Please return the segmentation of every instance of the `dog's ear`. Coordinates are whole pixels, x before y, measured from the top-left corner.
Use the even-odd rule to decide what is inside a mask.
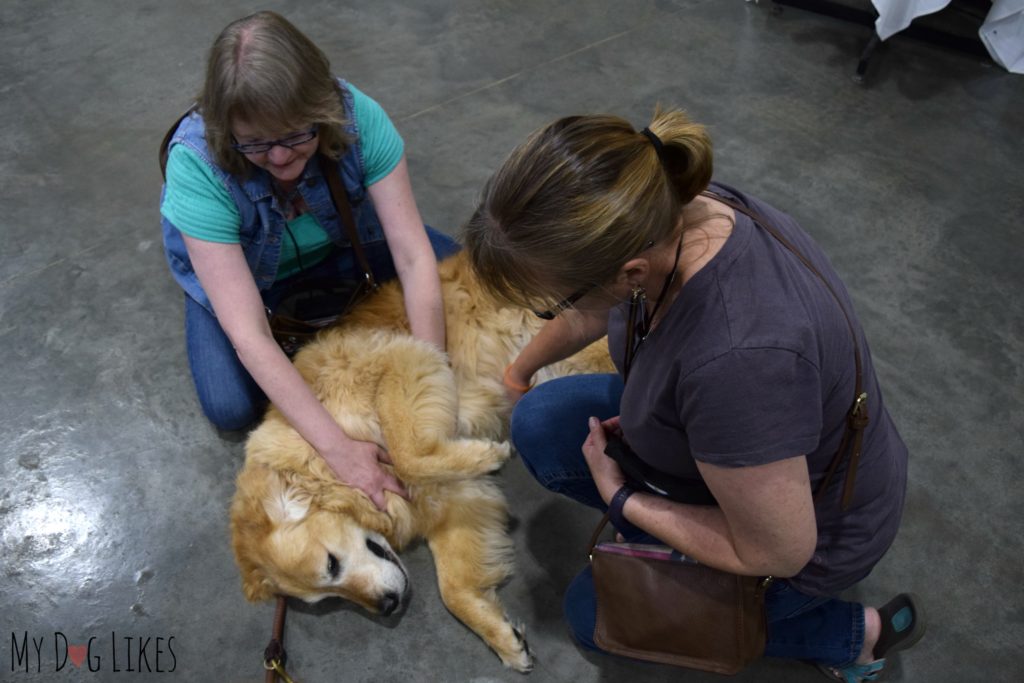
[[[263,567],[264,543],[277,524],[301,512],[300,520],[308,507],[308,500],[304,505],[298,496],[290,497],[287,493],[290,489],[280,473],[262,465],[246,465],[237,478],[235,495],[231,506],[230,517],[233,551],[241,573],[243,593],[250,602],[270,599],[278,591]]]
[[[243,571],[242,578],[242,585],[243,593],[247,600],[255,602],[258,601],[265,601],[271,599],[277,591],[275,586],[262,569],[258,567],[250,567],[248,571]]]
[[[263,502],[264,510],[271,521],[275,524],[286,524],[300,521],[305,518],[308,513],[313,498],[304,488],[278,474],[274,479],[264,494]]]

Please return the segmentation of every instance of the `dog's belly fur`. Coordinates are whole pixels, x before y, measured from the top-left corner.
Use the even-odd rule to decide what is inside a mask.
[[[387,493],[387,513],[379,512],[363,493],[339,483],[323,460],[273,406],[250,437],[231,512],[233,545],[247,598],[258,601],[281,593],[311,600],[337,594],[374,611],[395,592],[395,574],[378,553],[366,552],[380,537],[397,552],[416,539],[425,538],[434,557],[441,594],[447,607],[491,646],[507,666],[528,672],[533,662],[521,633],[508,622],[494,590],[512,570],[512,545],[507,533],[507,507],[502,493],[489,476],[510,456],[507,434],[508,405],[501,379],[503,369],[535,333],[540,324],[530,312],[498,307],[476,283],[462,254],[440,264],[447,323],[448,364],[442,352],[409,336],[399,284],[390,283],[336,327],[322,333],[296,356],[295,365],[331,414],[351,438],[378,443],[389,452],[396,474],[409,489],[410,500]],[[544,372],[538,380],[579,371],[613,371],[603,342]],[[338,576],[328,574],[328,557],[334,558]]]

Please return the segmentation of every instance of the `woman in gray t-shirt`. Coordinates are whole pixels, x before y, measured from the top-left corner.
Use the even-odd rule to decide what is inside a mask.
[[[629,536],[650,535],[709,566],[741,575],[777,577],[766,597],[769,628],[765,655],[813,661],[837,681],[870,680],[883,668],[885,654],[911,646],[924,634],[924,616],[913,594],[902,594],[879,609],[838,600],[835,596],[867,575],[892,543],[900,521],[906,486],[907,451],[885,408],[863,334],[847,293],[824,254],[790,217],[753,198],[711,180],[713,155],[705,130],[678,111],[658,112],[649,127],[639,132],[621,118],[605,116],[568,117],[547,126],[518,147],[487,184],[480,207],[467,225],[465,239],[474,267],[495,295],[532,308],[549,321],[505,372],[504,382],[513,401],[512,437],[530,472],[547,488],[609,513],[619,530]],[[620,437],[651,470],[704,491],[712,505],[674,502],[627,478],[604,450],[609,437]],[[535,371],[606,335],[620,375],[572,377],[549,382],[526,394]],[[565,613],[579,642],[594,649],[595,600],[589,567],[568,587]],[[847,430],[848,418],[856,395],[867,395],[857,405],[858,425],[867,417],[855,469],[844,459],[833,478],[825,476]]]

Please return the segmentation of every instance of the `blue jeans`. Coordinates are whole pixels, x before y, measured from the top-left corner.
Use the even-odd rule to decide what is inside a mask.
[[[520,400],[512,414],[511,437],[527,469],[544,487],[603,512],[606,508],[592,479],[581,449],[588,432],[587,417],[595,416],[602,420],[618,415],[623,384],[618,375],[584,375],[553,380],[534,388]],[[765,656],[806,660],[836,666],[843,666],[854,662],[864,644],[864,611],[861,605],[832,598],[802,594],[786,580],[775,580],[766,593],[768,632]],[[573,636],[584,647],[600,651],[593,639],[596,620],[596,601],[591,571],[589,565],[576,576],[567,589],[562,606]],[[651,536],[629,540],[656,542]]]
[[[187,351],[192,376],[203,413],[219,429],[230,431],[246,429],[261,417],[267,402],[266,396],[241,363],[231,343],[214,315],[185,295],[185,331]],[[360,272],[351,249],[334,251],[328,258],[307,270],[303,276],[336,276],[340,278],[357,278]],[[398,275],[385,241],[364,245],[367,258],[377,280],[383,282],[393,279]],[[438,261],[461,250],[460,245],[453,239],[428,226],[427,233]],[[289,279],[275,284],[263,294],[264,302],[272,307],[288,286]]]

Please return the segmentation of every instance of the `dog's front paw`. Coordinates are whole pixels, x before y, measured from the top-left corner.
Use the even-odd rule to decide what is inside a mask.
[[[497,442],[485,440],[468,440],[464,442],[469,449],[473,463],[468,468],[467,473],[476,476],[497,472],[511,456],[512,451],[509,442]]]
[[[534,666],[534,659],[528,645],[523,632],[522,626],[511,628],[515,639],[515,644],[509,651],[498,653],[502,661],[505,666],[523,674],[530,673]]]

